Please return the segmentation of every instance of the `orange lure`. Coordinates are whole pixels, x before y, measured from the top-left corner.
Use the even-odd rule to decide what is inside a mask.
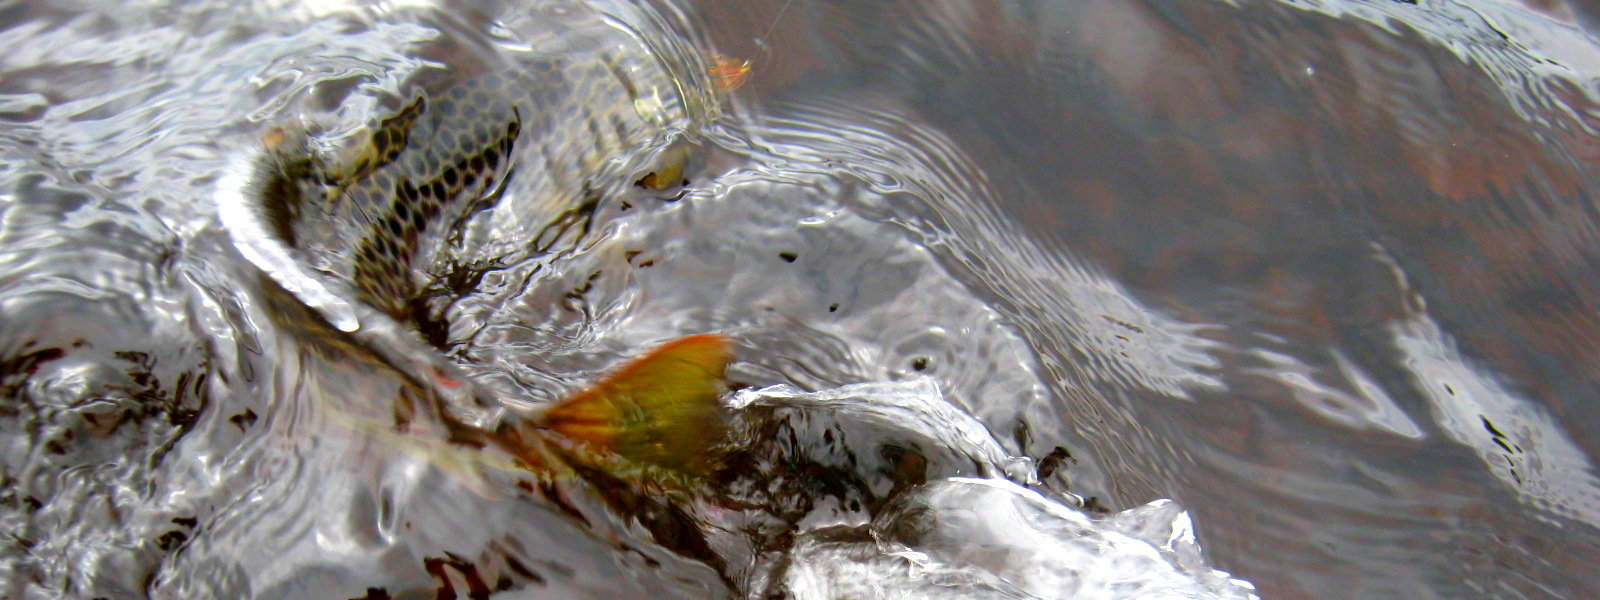
[[[739,60],[725,55],[717,54],[713,56],[713,64],[707,69],[718,90],[723,93],[727,93],[737,90],[745,84],[749,77],[752,68],[750,60]]]

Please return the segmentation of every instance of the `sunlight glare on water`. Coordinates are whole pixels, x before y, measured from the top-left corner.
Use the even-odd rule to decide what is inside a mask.
[[[1357,0],[893,2],[606,0],[386,2],[263,0],[255,2],[0,4],[0,293],[0,598],[1050,598],[1591,597],[1600,587],[1600,479],[1595,472],[1596,304],[1597,16],[1579,2]]]

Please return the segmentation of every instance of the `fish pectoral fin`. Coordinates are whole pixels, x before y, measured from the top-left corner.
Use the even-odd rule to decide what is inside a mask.
[[[539,425],[595,451],[613,454],[630,461],[667,468],[689,475],[706,475],[713,465],[711,448],[722,439],[725,424],[718,399],[724,390],[725,367],[731,358],[731,341],[724,336],[708,334],[685,337],[669,342],[636,359],[590,387],[545,410],[539,417]]]

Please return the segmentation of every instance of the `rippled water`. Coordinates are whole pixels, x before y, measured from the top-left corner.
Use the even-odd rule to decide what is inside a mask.
[[[1595,107],[1600,61],[1590,8],[1569,2],[888,2],[521,2],[0,3],[0,220],[0,597],[63,597],[956,597],[1590,597],[1600,590],[1600,482],[1595,471],[1596,312]],[[342,261],[335,235],[302,253],[275,254],[269,229],[228,211],[251,199],[248,166],[292,130],[311,128],[316,151],[339,157],[417,97],[431,100],[413,146],[442,149],[479,114],[512,114],[523,125],[497,195],[424,243],[406,310],[386,316],[323,277]],[[667,339],[719,332],[735,342],[723,467],[686,489],[598,469],[555,476],[460,440],[452,422],[483,428],[561,399]],[[499,90],[449,109],[441,102],[467,88]],[[428,393],[442,399],[439,413],[409,412]]]

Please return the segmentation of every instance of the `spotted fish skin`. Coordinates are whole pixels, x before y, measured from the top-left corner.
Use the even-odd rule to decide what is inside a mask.
[[[285,329],[330,360],[352,359],[386,368],[406,381],[394,413],[396,431],[408,428],[419,401],[441,417],[450,442],[470,447],[497,446],[516,460],[517,468],[547,476],[572,476],[576,466],[681,485],[711,473],[713,449],[723,425],[719,399],[732,343],[720,335],[695,335],[670,342],[638,358],[601,381],[536,414],[488,422],[457,419],[437,392],[442,388],[471,387],[437,352],[407,343],[408,301],[418,292],[417,262],[429,260],[447,235],[478,210],[498,210],[524,139],[524,105],[496,101],[486,92],[504,85],[492,76],[457,85],[432,102],[420,96],[368,128],[361,143],[353,145],[341,158],[316,152],[317,129],[308,127],[275,131],[254,169],[253,201],[269,235],[292,255],[312,262],[336,289],[352,294],[361,305],[389,316],[354,336],[339,335],[318,324],[315,311],[266,279],[269,314]],[[589,150],[560,158],[541,147],[538,155],[544,183],[559,193],[563,178],[588,172],[630,137],[618,124],[609,138],[586,126]],[[371,421],[352,411],[351,423]],[[349,252],[340,246],[354,239]]]
[[[605,170],[608,163],[659,140],[685,121],[681,104],[668,100],[671,80],[638,75],[639,61],[605,56],[587,61],[549,57],[459,82],[434,95],[418,94],[390,115],[374,121],[336,153],[318,151],[329,140],[317,126],[285,127],[268,136],[268,149],[255,164],[251,199],[272,241],[341,295],[403,322],[413,318],[413,303],[422,288],[456,255],[495,259],[518,252],[542,225],[559,214],[594,200],[596,189],[632,179]],[[506,194],[514,182],[519,193]]]
[[[422,236],[435,226],[482,202],[494,201],[499,182],[509,171],[503,167],[514,150],[522,125],[514,107],[504,123],[478,122],[458,136],[464,143],[447,148],[425,148],[419,160],[397,161],[405,151],[417,113],[425,109],[425,101],[420,98],[398,114],[384,121],[374,134],[370,150],[356,162],[355,179],[334,189],[329,205],[347,204],[350,222],[364,229],[356,245],[349,275],[363,301],[401,320],[408,311],[406,301],[417,293],[412,271]]]
[[[396,113],[372,125],[349,159],[338,161],[322,158],[279,160],[266,166],[259,201],[279,240],[305,258],[314,268],[351,287],[358,301],[400,320],[408,319],[408,302],[419,289],[413,269],[428,235],[459,222],[467,210],[493,203],[510,171],[509,163],[523,129],[518,107],[502,102],[497,106],[475,106],[471,117],[456,118],[449,110],[430,112],[429,99],[420,95]],[[445,107],[471,100],[481,83],[468,82],[448,90],[436,103]],[[306,152],[302,144],[285,152]]]
[[[257,280],[266,315],[282,332],[328,363],[400,379],[457,438],[466,439],[492,428],[517,409],[493,389],[475,381],[442,351],[441,325],[426,294],[451,293],[452,287],[434,285],[462,275],[460,269],[515,264],[543,253],[541,234],[581,216],[608,192],[626,190],[673,139],[710,117],[702,102],[682,99],[682,85],[662,61],[642,47],[612,42],[583,45],[597,50],[521,56],[510,68],[446,71],[413,87],[416,91],[356,131],[310,122],[292,122],[267,131],[260,151],[246,156],[218,182],[218,215],[242,255],[261,271]]]

